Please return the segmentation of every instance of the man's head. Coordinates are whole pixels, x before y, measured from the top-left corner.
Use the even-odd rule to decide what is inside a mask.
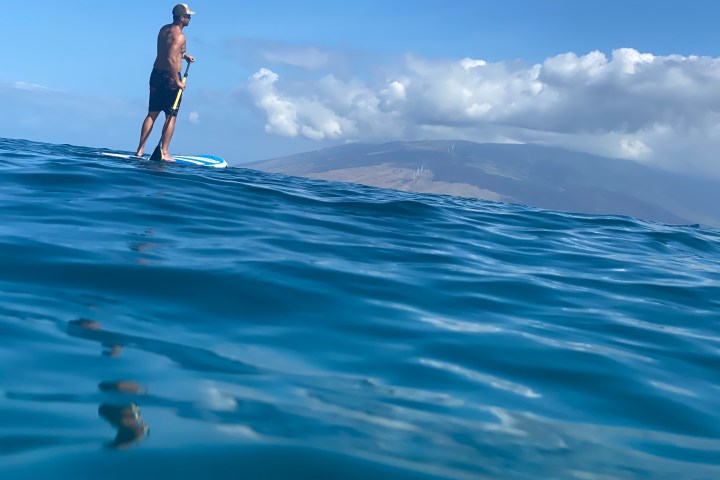
[[[173,17],[175,21],[182,20],[185,25],[187,25],[192,15],[196,13],[195,11],[191,11],[188,4],[178,4],[174,6],[172,11]]]

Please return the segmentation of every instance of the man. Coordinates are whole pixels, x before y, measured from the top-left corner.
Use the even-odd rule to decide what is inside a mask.
[[[181,74],[183,59],[190,63],[195,61],[194,57],[186,53],[186,36],[182,33],[183,28],[189,25],[191,18],[196,12],[190,10],[187,4],[176,4],[172,11],[173,22],[162,27],[159,32],[157,40],[157,55],[149,81],[150,87],[148,115],[143,121],[139,145],[135,156],[139,157],[143,155],[145,145],[160,111],[164,111],[168,124],[161,141],[162,160],[169,161],[174,161],[169,152],[169,145],[173,135],[176,121],[177,110],[172,108],[179,90],[185,89]]]

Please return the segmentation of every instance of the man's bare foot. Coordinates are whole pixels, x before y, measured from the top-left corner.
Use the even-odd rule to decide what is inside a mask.
[[[136,157],[142,157],[144,152],[143,150],[139,150],[133,155]]]
[[[164,161],[171,162],[175,162],[175,159],[173,157],[169,156],[161,158]]]

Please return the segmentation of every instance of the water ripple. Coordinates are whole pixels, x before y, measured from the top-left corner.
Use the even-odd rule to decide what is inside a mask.
[[[100,158],[90,148],[0,139],[3,220],[0,224],[0,361],[0,476],[11,478],[101,478],[213,477],[235,470],[250,478],[569,478],[720,478],[720,323],[720,232],[703,226],[670,226],[623,217],[571,214],[469,199],[408,193],[263,173],[241,168],[219,171]]]

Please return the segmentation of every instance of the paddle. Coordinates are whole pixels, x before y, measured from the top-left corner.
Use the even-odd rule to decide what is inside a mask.
[[[166,117],[162,132],[158,144],[149,159],[155,161],[162,160],[162,154],[161,150],[162,140],[169,124],[170,120],[175,112],[179,107],[178,105],[180,100],[183,89],[178,89],[177,95],[171,111],[171,115],[166,115]],[[188,74],[190,63],[188,63],[183,77],[181,82],[185,85]]]

